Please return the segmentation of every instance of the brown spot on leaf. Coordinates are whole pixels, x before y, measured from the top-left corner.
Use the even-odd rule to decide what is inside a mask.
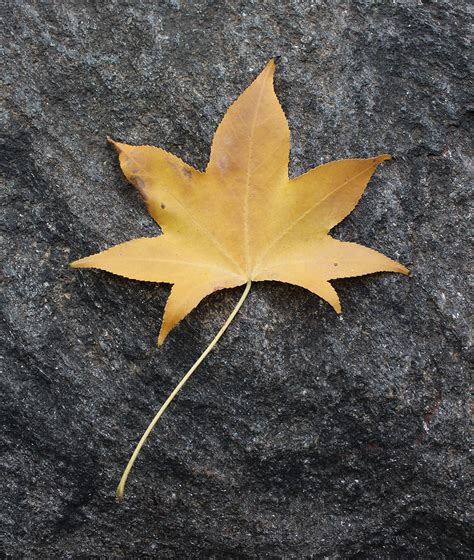
[[[183,167],[181,170],[182,174],[188,179],[192,178],[191,177],[191,171],[188,169]]]
[[[144,182],[140,177],[136,176],[131,176],[129,180],[130,180],[131,184],[139,191],[143,198],[146,202],[148,201],[148,197],[146,191],[146,186]]]
[[[332,264],[336,267],[338,266],[338,263],[336,262]]]
[[[166,207],[166,206],[162,201],[160,204],[161,209],[163,209],[163,211]]]

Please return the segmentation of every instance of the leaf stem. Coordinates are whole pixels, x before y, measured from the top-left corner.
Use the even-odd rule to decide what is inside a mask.
[[[245,300],[250,290],[251,284],[251,280],[249,280],[242,295],[234,309],[218,333],[208,346],[184,376],[171,393],[151,422],[138,443],[123,473],[119,484],[116,491],[116,497],[119,502],[123,500],[124,496],[126,483],[130,472],[144,444],[160,418],[178,393],[194,372],[215,346],[235,317]]]

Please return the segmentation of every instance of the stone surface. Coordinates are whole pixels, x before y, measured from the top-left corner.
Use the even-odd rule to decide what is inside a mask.
[[[471,557],[468,506],[468,272],[468,2],[271,2],[21,1],[6,3],[3,49],[4,106],[3,273],[3,447],[2,552],[9,558],[200,558],[204,559],[267,558],[370,559]],[[137,193],[123,178],[105,135],[127,142],[161,145],[201,169],[206,164],[212,133],[228,105],[275,54],[280,56],[275,84],[292,129],[292,175],[332,159],[389,152],[396,157],[379,169],[356,211],[334,232],[337,237],[367,244],[403,262],[414,271],[411,278],[388,274],[335,282],[346,312],[338,318],[327,304],[302,289],[275,283],[257,284],[234,324],[171,408],[149,441],[130,479],[126,501],[116,505],[113,493],[126,460],[154,412],[226,319],[241,290],[224,291],[208,298],[173,332],[162,349],[154,347],[169,287],[143,284],[96,272],[67,269],[69,261],[134,237],[158,233]]]

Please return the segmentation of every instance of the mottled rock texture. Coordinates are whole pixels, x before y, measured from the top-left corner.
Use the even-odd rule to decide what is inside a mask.
[[[3,191],[3,398],[2,551],[7,558],[48,559],[129,558],[268,559],[449,559],[470,557],[468,506],[468,279],[468,2],[328,2],[34,1],[7,2],[3,22],[4,138],[2,161],[6,187]],[[239,297],[240,288],[209,296],[157,350],[155,343],[169,286],[133,282],[101,272],[68,270],[69,261],[129,239],[158,233],[137,192],[125,182],[105,135],[130,143],[159,145],[201,169],[206,165],[212,133],[227,107],[272,56],[280,56],[275,84],[292,129],[291,174],[298,174],[324,161],[389,152],[395,157],[379,169],[355,212],[333,232],[338,238],[367,244],[403,262],[413,270],[412,278],[387,274],[335,282],[345,310],[342,317],[306,290],[278,283],[257,283],[235,323],[168,412],[147,445],[130,479],[126,501],[116,505],[113,491],[130,452],[159,405],[218,330]]]

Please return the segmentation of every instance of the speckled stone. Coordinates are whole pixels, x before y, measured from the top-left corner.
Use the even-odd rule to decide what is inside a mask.
[[[2,166],[6,180],[2,195],[3,251],[2,471],[1,558],[30,559],[440,559],[470,558],[468,508],[468,318],[469,313],[468,168],[470,149],[468,130],[468,2],[386,2],[300,1],[268,2],[7,0],[2,33],[4,124]],[[395,157],[379,169],[357,209],[334,231],[336,237],[369,245],[411,267],[412,278],[387,274],[334,282],[345,310],[342,316],[306,290],[279,283],[258,283],[231,328],[170,409],[148,443],[130,479],[125,503],[114,501],[115,486],[132,449],[157,408],[224,322],[242,290],[228,290],[210,296],[173,331],[162,348],[154,346],[169,287],[129,281],[105,273],[67,269],[69,261],[135,237],[159,233],[137,193],[123,178],[105,135],[130,143],[159,145],[199,168],[205,167],[213,132],[227,107],[272,56],[280,56],[275,85],[292,129],[291,175],[333,159],[391,153]]]

